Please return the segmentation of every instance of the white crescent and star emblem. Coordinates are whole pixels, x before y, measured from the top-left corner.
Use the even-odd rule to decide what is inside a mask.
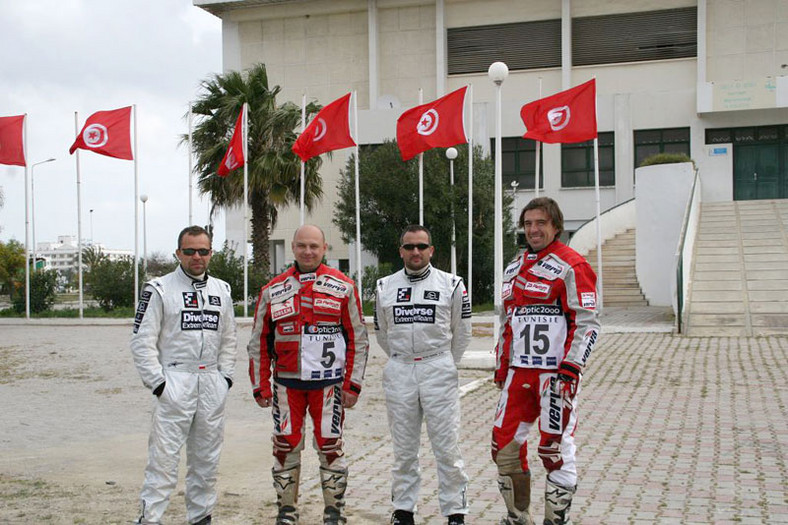
[[[421,135],[430,135],[436,131],[439,123],[439,113],[434,109],[430,109],[423,113],[417,125],[417,132]]]
[[[570,109],[567,105],[550,109],[547,114],[547,118],[551,128],[554,131],[558,131],[566,127],[570,121],[571,115]]]
[[[86,145],[91,148],[98,148],[104,146],[108,141],[108,135],[107,128],[103,125],[94,123],[86,127],[83,133],[83,139]]]
[[[314,139],[313,138],[314,142],[320,141],[325,135],[327,131],[327,126],[326,121],[322,118],[318,118]]]

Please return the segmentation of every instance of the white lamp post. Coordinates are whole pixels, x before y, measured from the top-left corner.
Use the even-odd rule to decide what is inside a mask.
[[[494,337],[498,337],[499,329],[499,321],[502,308],[501,290],[502,280],[503,251],[502,206],[502,170],[501,91],[501,85],[508,75],[508,66],[502,62],[495,62],[488,68],[488,77],[496,84],[496,113],[495,144],[494,229],[494,297],[495,318],[494,323]]]
[[[89,211],[90,223],[90,241],[91,247],[94,243],[93,224],[93,215],[94,209],[90,209]]]
[[[145,194],[140,195],[140,200],[143,206],[143,275],[146,280],[147,278],[147,238],[146,215],[146,203],[149,197]]]
[[[33,253],[33,271],[37,270],[36,269],[37,253],[35,219],[35,205],[34,182],[34,169],[37,165],[55,161],[55,158],[50,158],[46,160],[34,163],[31,166],[31,221],[32,235]]]
[[[453,147],[451,147],[446,150],[445,154],[448,160],[449,158],[450,173],[451,201],[450,199],[451,207],[452,225],[451,232],[451,273],[456,275],[457,271],[456,244],[456,237],[454,213],[454,171],[453,164],[458,155],[458,151]]]
[[[519,184],[520,183],[515,180],[512,180],[511,184],[510,182],[510,185],[512,189],[512,197],[513,201],[516,197],[516,194]]]

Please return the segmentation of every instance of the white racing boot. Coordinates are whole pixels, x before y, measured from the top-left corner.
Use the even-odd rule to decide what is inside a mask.
[[[506,475],[499,475],[498,480],[498,486],[505,503],[507,510],[507,516],[500,521],[498,525],[534,525],[530,510],[531,477],[529,472],[520,472]]]
[[[281,470],[272,469],[274,487],[277,494],[277,502],[278,512],[275,525],[298,525],[298,515],[297,506],[300,472],[300,465],[297,466]]]
[[[571,525],[571,520],[569,516],[569,512],[573,495],[576,491],[576,487],[567,488],[556,484],[547,479],[546,483],[545,498],[545,512],[544,525]]]

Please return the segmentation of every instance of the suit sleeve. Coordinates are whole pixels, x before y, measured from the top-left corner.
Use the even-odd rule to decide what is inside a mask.
[[[247,347],[247,351],[249,359],[249,374],[254,398],[272,398],[271,379],[271,374],[273,335],[273,328],[269,313],[268,288],[263,288],[259,295],[255,310],[254,322],[251,337]]]
[[[497,343],[495,348],[496,362],[496,368],[494,374],[494,381],[505,381],[509,367],[509,359],[512,336],[510,319],[506,311],[505,302],[501,307],[502,309],[499,315],[499,321],[500,331],[498,335]]]
[[[346,306],[342,314],[342,323],[344,327],[347,339],[346,356],[343,387],[344,391],[359,395],[362,387],[368,356],[369,341],[357,288],[351,281],[352,292],[347,299]]]
[[[452,339],[451,350],[455,364],[459,363],[470,342],[472,333],[471,316],[471,307],[466,289],[461,279],[454,290],[452,296],[452,306],[451,325]]]
[[[233,380],[236,362],[237,342],[237,330],[233,306],[230,284],[222,283],[222,287],[226,289],[226,294],[223,298],[224,303],[224,315],[223,313],[224,325],[222,328],[221,344],[218,354],[218,364],[219,372],[226,378]]]
[[[136,314],[134,332],[131,339],[130,346],[135,366],[145,386],[153,391],[166,380],[163,373],[163,368],[159,359],[158,342],[163,316],[163,301],[158,291],[152,286],[146,284],[141,294]]]
[[[377,285],[374,314],[376,335],[377,341],[387,356],[390,356],[390,350],[388,342],[388,319],[387,314],[382,305],[381,296],[383,293],[384,281],[379,280]]]
[[[580,367],[584,367],[598,339],[600,328],[596,308],[596,276],[588,263],[584,262],[572,268],[568,273],[565,279],[566,295],[566,307],[571,313],[569,334],[571,338],[566,355],[564,359]]]

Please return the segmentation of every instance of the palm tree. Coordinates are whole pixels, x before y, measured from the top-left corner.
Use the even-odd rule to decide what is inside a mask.
[[[218,177],[215,172],[228,146],[236,119],[244,103],[249,103],[248,126],[248,192],[252,226],[253,268],[265,275],[269,273],[269,236],[278,219],[278,210],[300,200],[300,159],[290,150],[297,137],[295,130],[301,126],[301,108],[291,102],[276,106],[276,96],[282,89],[278,86],[269,87],[265,64],[258,64],[244,72],[232,71],[222,75],[216,75],[201,83],[201,95],[191,108],[199,120],[193,131],[193,148],[197,156],[196,166],[199,192],[210,195],[212,204],[211,215],[219,208],[243,204],[243,173],[240,168],[226,177]],[[322,196],[322,181],[319,175],[320,159],[316,158],[307,162],[305,181],[305,205],[309,210]],[[319,105],[310,103],[307,107],[307,118],[321,109]]]

